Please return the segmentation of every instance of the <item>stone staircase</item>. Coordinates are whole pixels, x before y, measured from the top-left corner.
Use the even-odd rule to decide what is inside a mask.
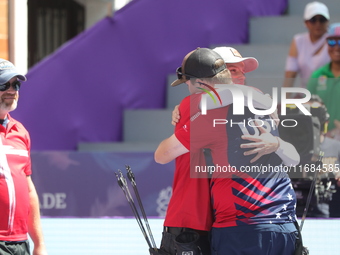
[[[300,32],[306,31],[303,21],[303,11],[306,4],[311,1],[301,0],[289,0],[287,15],[268,17],[255,17],[251,19],[250,24],[249,44],[239,45],[224,45],[234,47],[240,52],[243,57],[255,57],[259,62],[259,68],[254,72],[247,74],[247,84],[257,87],[265,93],[271,93],[272,87],[281,87],[283,82],[284,74],[285,61],[293,35]],[[168,82],[166,100],[166,109],[154,110],[126,110],[124,113],[123,138],[123,142],[111,143],[80,143],[78,147],[78,151],[114,151],[133,152],[154,151],[159,143],[172,134],[174,128],[171,124],[171,114],[173,107],[179,103],[188,93],[186,85],[181,85],[174,88],[170,86],[171,82],[177,78],[174,73],[168,75]],[[329,7],[331,19],[331,23],[340,22],[340,4],[339,0],[325,0],[324,3]],[[210,45],[212,48],[223,45]],[[298,79],[294,84],[299,84]]]

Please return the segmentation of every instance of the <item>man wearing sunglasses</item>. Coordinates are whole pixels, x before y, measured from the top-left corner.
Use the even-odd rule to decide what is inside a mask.
[[[0,59],[0,135],[1,133],[0,144],[1,149],[0,158],[0,254],[7,255],[30,255],[30,250],[28,236],[29,234],[34,244],[33,255],[47,255],[41,228],[38,196],[31,178],[30,140],[28,132],[21,123],[11,117],[9,113],[16,109],[19,96],[19,92],[21,81],[26,81],[26,77],[18,72],[12,63],[4,59]]]
[[[313,72],[308,83],[308,90],[313,94],[319,95],[326,107],[330,116],[327,136],[340,140],[340,110],[339,112],[340,105],[339,101],[340,95],[340,23],[335,23],[330,26],[327,38],[325,40],[328,46],[328,53],[330,57],[331,61],[325,65]]]
[[[189,53],[184,59],[181,68],[177,69],[178,78],[171,86],[186,83],[191,95],[183,99],[180,105],[181,117],[173,135],[161,142],[155,153],[156,162],[164,164],[176,158],[176,166],[173,189],[173,194],[167,211],[161,248],[167,251],[166,240],[170,240],[188,229],[193,230],[199,230],[201,236],[210,229],[212,219],[209,213],[209,184],[208,173],[203,171],[197,175],[193,170],[197,165],[203,167],[209,163],[205,161],[202,149],[207,148],[212,150],[213,165],[228,166],[228,160],[232,158],[239,163],[246,165],[251,164],[252,156],[244,153],[248,147],[240,147],[240,137],[246,129],[235,123],[233,128],[229,130],[224,124],[214,128],[212,122],[213,118],[219,119],[233,116],[232,105],[213,110],[204,117],[199,108],[202,91],[215,92],[215,84],[223,84],[219,88],[227,86],[237,86],[241,90],[252,90],[259,105],[253,107],[264,107],[261,102],[271,101],[268,97],[252,88],[241,85],[225,85],[230,83],[230,74],[224,66],[224,60],[214,51],[202,48]],[[235,243],[225,242],[227,234],[218,231],[213,234],[213,241],[220,237],[222,241],[215,243],[213,249],[220,254],[233,254],[230,249],[235,249],[242,252],[248,249],[248,253],[241,254],[262,254],[257,251],[267,252],[271,244],[277,245],[277,249],[282,250],[282,247],[287,247],[287,253],[281,253],[291,255],[290,251],[294,250],[294,235],[297,230],[292,222],[294,218],[294,192],[291,192],[289,177],[279,178],[277,182],[274,178],[264,185],[263,191],[276,195],[265,202],[274,199],[264,214],[254,215],[263,210],[255,204],[253,209],[249,204],[258,202],[245,201],[240,203],[250,208],[238,208],[238,201],[248,198],[232,194],[232,186],[249,185],[244,189],[249,190],[259,185],[255,179],[248,175],[244,175],[237,171],[240,175],[240,181],[231,180],[230,172],[215,175],[212,172],[213,183],[210,184],[213,208],[214,221],[213,226],[223,231],[239,224],[244,225],[257,224],[253,227],[232,229],[229,235],[238,230],[245,234],[244,230],[250,235],[256,236],[252,240],[257,243],[257,234],[266,232],[266,236],[276,232],[275,223],[284,222],[290,222],[289,229],[282,226],[291,236],[286,244],[275,238],[262,239],[261,245],[256,245],[251,249],[245,244],[239,245],[245,240],[239,240]],[[275,165],[282,163],[279,153],[283,141],[271,134],[268,141],[273,144],[275,149],[265,157],[261,159],[260,163],[268,163],[268,159]],[[284,190],[290,194],[288,199],[281,200],[279,193]],[[259,222],[265,223],[269,228],[259,230],[261,226]],[[242,118],[248,119],[251,115],[248,111],[247,116],[240,115],[240,124]],[[290,147],[290,151],[298,158],[298,154],[294,148]],[[285,209],[283,213],[279,213],[282,205]],[[274,224],[271,226],[267,225],[271,220]],[[227,100],[223,96],[224,103],[228,104]],[[247,184],[250,180],[257,183]],[[202,254],[211,254],[205,250]],[[269,118],[269,116],[261,116],[260,118]],[[276,127],[270,129],[275,133]],[[255,131],[256,126],[249,129]],[[241,177],[249,180],[245,182]],[[252,211],[256,207],[258,212]],[[235,216],[240,216],[238,221]],[[263,193],[261,197],[267,196]],[[257,217],[262,220],[257,221]]]
[[[299,87],[305,88],[312,72],[330,61],[327,51],[327,47],[325,43],[325,40],[327,36],[327,30],[330,18],[328,9],[326,5],[320,2],[315,1],[307,4],[304,11],[304,22],[308,32],[302,33],[295,35],[291,43],[288,55],[286,61],[284,87],[293,87],[295,79],[299,73],[301,83]],[[290,94],[287,96],[291,97],[294,95]]]

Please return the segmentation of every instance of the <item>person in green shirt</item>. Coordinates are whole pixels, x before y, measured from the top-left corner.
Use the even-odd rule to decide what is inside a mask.
[[[328,110],[330,116],[327,136],[340,140],[340,23],[335,23],[330,26],[329,31],[328,37],[326,38],[328,46],[328,53],[332,61],[313,72],[311,76],[307,85],[307,89],[313,94],[320,96]]]

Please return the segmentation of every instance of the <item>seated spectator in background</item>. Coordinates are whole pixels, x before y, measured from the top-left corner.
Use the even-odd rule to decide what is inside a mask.
[[[301,83],[299,87],[305,88],[311,73],[328,62],[330,61],[327,51],[326,39],[327,35],[327,29],[330,17],[328,9],[325,4],[318,2],[311,2],[306,5],[304,12],[304,22],[308,31],[304,33],[296,34],[293,39],[290,46],[289,53],[286,60],[284,87],[293,87],[295,79],[298,73],[300,75]],[[292,93],[287,96],[291,97]]]
[[[335,23],[330,26],[328,37],[326,39],[328,46],[328,53],[330,57],[331,61],[322,67],[313,72],[309,81],[307,87],[311,94],[319,95],[322,100],[327,108],[330,116],[327,136],[340,140],[340,105],[339,101],[340,93],[340,29],[340,23]]]
[[[319,96],[313,95],[308,103],[311,107],[310,111],[313,117],[317,117],[320,123],[320,136],[318,137],[320,140],[320,149],[324,154],[322,160],[323,165],[322,167],[322,171],[318,172],[316,184],[310,209],[307,216],[314,217],[322,217],[326,218],[330,217],[330,211],[335,212],[338,210],[331,202],[334,196],[337,200],[340,194],[333,194],[336,192],[335,181],[339,174],[340,142],[334,139],[325,136],[327,130],[327,126],[329,118],[329,115],[325,106]],[[314,173],[310,172],[306,173],[310,178],[314,178]]]

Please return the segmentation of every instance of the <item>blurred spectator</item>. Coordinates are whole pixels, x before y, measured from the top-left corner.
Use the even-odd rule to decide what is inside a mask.
[[[328,24],[330,18],[328,9],[325,4],[315,1],[307,4],[304,11],[304,22],[308,32],[296,34],[293,39],[290,46],[289,53],[286,60],[284,87],[293,87],[295,79],[298,73],[300,75],[301,83],[299,87],[305,88],[312,72],[330,61],[327,51],[326,41]],[[287,95],[290,97],[293,95]]]
[[[322,217],[326,218],[330,217],[330,210],[337,211],[332,206],[331,202],[336,191],[335,183],[336,183],[335,179],[339,173],[340,146],[340,142],[334,139],[325,136],[327,131],[327,127],[329,116],[327,109],[319,96],[313,95],[309,103],[311,108],[310,110],[313,117],[317,117],[320,123],[320,150],[324,153],[322,161],[322,168],[318,173],[316,183],[309,215],[307,216],[316,217]],[[308,175],[312,178],[314,174],[310,170]],[[336,194],[336,198],[339,196]]]
[[[328,130],[327,136],[340,140],[340,110],[339,112],[340,104],[339,98],[340,96],[340,50],[340,23],[335,23],[330,26],[329,33],[326,39],[328,46],[328,53],[331,59],[331,61],[325,65],[313,72],[307,86],[308,90],[313,94],[319,95],[323,101],[328,110],[330,117]]]

